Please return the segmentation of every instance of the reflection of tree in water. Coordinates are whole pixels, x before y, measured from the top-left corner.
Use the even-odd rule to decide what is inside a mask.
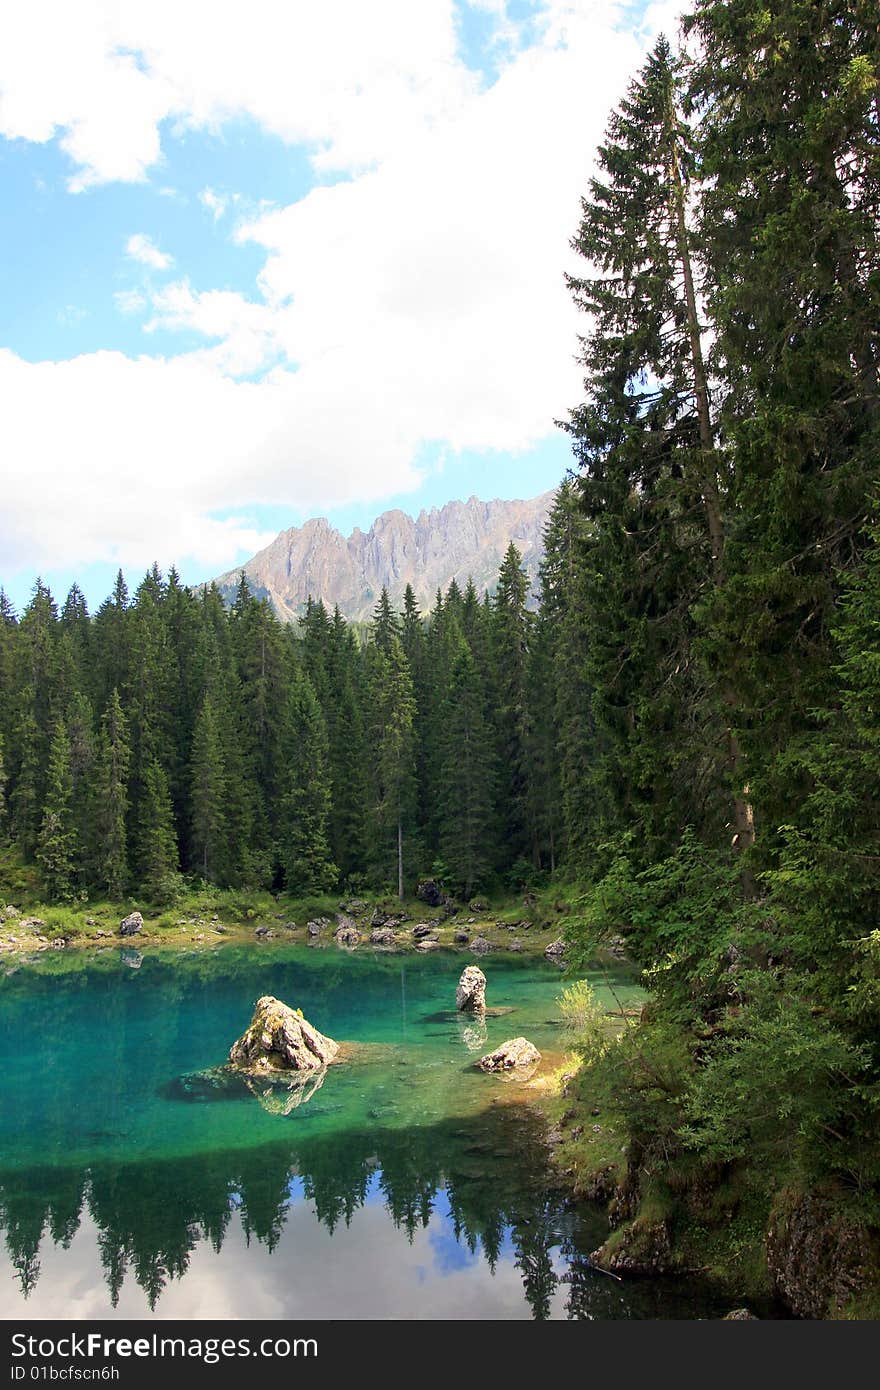
[[[380,1171],[379,1186],[392,1222],[410,1235],[429,1224],[439,1193],[445,1186],[454,1235],[474,1253],[480,1246],[493,1271],[507,1236],[523,1280],[524,1293],[536,1317],[546,1317],[556,1282],[550,1246],[559,1243],[559,1202],[550,1194],[546,1158],[535,1117],[507,1106],[503,1114],[400,1131],[354,1132],[249,1150],[203,1155],[188,1161],[94,1165],[89,1172],[57,1170],[0,1175],[0,1213],[9,1253],[26,1297],[39,1279],[39,1247],[44,1236],[67,1247],[86,1209],[98,1229],[98,1245],[112,1305],[116,1306],[125,1276],[130,1271],[154,1308],[168,1280],[184,1275],[197,1242],[206,1238],[218,1252],[235,1208],[240,1210],[244,1235],[274,1249],[282,1234],[289,1206],[292,1175],[298,1176],[319,1221],[331,1231],[364,1204],[375,1172]]]

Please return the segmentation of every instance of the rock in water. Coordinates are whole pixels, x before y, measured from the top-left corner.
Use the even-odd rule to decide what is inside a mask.
[[[138,934],[144,929],[144,920],[140,911],[134,911],[122,920],[120,924],[119,931],[122,936],[129,936]]]
[[[283,1070],[309,1071],[324,1067],[335,1059],[339,1046],[335,1041],[324,1036],[305,1019],[300,1011],[296,1011],[272,996],[263,996],[257,1001],[249,1029],[232,1045],[228,1061],[233,1065],[252,1072]]]
[[[486,1008],[486,978],[483,972],[479,967],[472,965],[467,965],[463,971],[458,984],[456,994],[456,1008],[461,1011],[484,1013]]]
[[[507,1041],[494,1051],[483,1056],[476,1065],[485,1072],[507,1071],[514,1068],[532,1066],[541,1060],[541,1055],[537,1048],[524,1037],[518,1037]]]

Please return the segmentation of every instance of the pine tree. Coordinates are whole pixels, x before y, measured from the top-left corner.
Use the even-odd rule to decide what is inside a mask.
[[[128,883],[129,871],[127,852],[126,814],[128,809],[128,778],[130,759],[127,723],[118,692],[114,688],[101,723],[94,765],[93,802],[93,837],[89,859],[91,868],[90,876],[97,887],[112,899],[121,899]]]
[[[374,645],[386,655],[390,656],[393,639],[399,636],[399,623],[391,607],[387,590],[384,586],[374,612],[370,625],[370,638]]]
[[[391,634],[387,653],[377,644],[371,648],[373,659],[371,690],[376,741],[375,748],[375,806],[380,837],[392,832],[395,840],[398,894],[402,900],[405,895],[404,838],[412,823],[415,789],[414,721],[416,710],[411,674],[399,637]]]
[[[67,732],[70,750],[71,798],[71,814],[77,852],[77,869],[80,877],[87,876],[88,849],[91,837],[92,792],[95,752],[94,717],[91,703],[85,695],[77,692],[68,707]]]
[[[0,843],[5,837],[7,826],[7,814],[6,787],[7,783],[4,756],[4,746],[2,733],[0,735]]]
[[[452,666],[444,719],[443,752],[440,774],[440,813],[439,850],[452,882],[468,899],[486,879],[491,869],[494,855],[494,766],[491,733],[484,716],[484,696],[476,664],[465,640],[461,637],[458,651]]]
[[[506,817],[505,849],[508,868],[519,860],[538,864],[539,852],[529,752],[531,732],[531,714],[527,702],[529,646],[533,625],[533,615],[527,610],[528,582],[518,550],[511,542],[502,563],[492,611],[492,635],[494,676],[496,745],[501,775],[500,794]]]
[[[880,35],[873,6],[788,1],[771,7],[750,0],[698,0],[688,22],[704,55],[691,74],[691,101],[700,118],[702,156],[707,177],[698,227],[710,278],[710,310],[716,333],[712,364],[723,398],[721,421],[733,465],[731,499],[737,518],[726,551],[726,582],[706,613],[714,664],[731,682],[764,830],[761,861],[772,864],[776,826],[790,818],[792,792],[784,752],[788,740],[811,723],[811,710],[827,705],[833,686],[830,633],[841,577],[859,563],[869,503],[878,486],[878,312],[880,301],[880,134],[876,109]]]
[[[722,503],[729,478],[710,404],[702,349],[703,317],[689,208],[698,192],[693,135],[682,115],[681,67],[662,37],[610,120],[574,246],[595,268],[589,276],[569,280],[576,302],[593,320],[583,353],[588,401],[571,416],[575,453],[583,472],[578,486],[589,527],[583,562],[587,614],[586,656],[596,743],[590,782],[597,816],[608,834],[634,832],[648,859],[672,848],[687,823],[700,824],[710,836],[734,819],[739,843],[746,849],[754,836],[738,734],[731,725],[731,693],[698,660],[697,604],[723,583],[726,561]]]
[[[227,782],[221,735],[212,698],[205,694],[194,732],[191,760],[191,803],[192,825],[191,834],[192,866],[206,881],[222,883],[226,865],[226,828],[225,805]]]
[[[153,757],[144,769],[143,790],[138,810],[137,847],[134,858],[134,869],[137,880],[155,898],[161,900],[172,890],[179,867],[179,857],[173,810],[167,778],[159,762]]]
[[[559,835],[568,872],[588,873],[595,843],[603,837],[594,781],[595,764],[600,757],[588,681],[589,615],[586,586],[588,523],[580,507],[576,480],[569,476],[558,489],[544,532],[544,554],[540,569],[539,656],[537,669],[532,670],[531,700],[534,706],[542,781],[541,799],[545,817],[560,817],[549,824],[548,836]]]
[[[64,901],[72,898],[76,845],[71,811],[72,783],[70,764],[70,744],[64,724],[59,722],[54,732],[51,744],[41,824],[36,846],[35,859],[41,871],[48,894],[53,901]]]
[[[364,712],[359,692],[364,685],[363,660],[351,630],[336,608],[333,619],[331,673],[333,699],[328,712],[329,762],[332,780],[331,825],[332,860],[339,865],[341,878],[353,885],[360,882],[367,869],[367,825],[369,808],[367,755]]]
[[[33,857],[41,818],[43,790],[40,763],[40,736],[29,700],[15,728],[15,746],[17,757],[15,776],[10,795],[10,808],[13,833],[26,859]]]
[[[332,861],[328,835],[331,807],[331,783],[328,762],[328,743],[326,725],[308,675],[301,673],[293,685],[289,699],[285,740],[285,767],[287,786],[283,797],[280,836],[282,860],[288,892],[300,895],[329,891],[337,882],[339,870]]]

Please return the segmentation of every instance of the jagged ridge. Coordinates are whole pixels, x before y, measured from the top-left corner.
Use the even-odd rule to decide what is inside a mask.
[[[281,532],[272,543],[243,565],[222,575],[215,581],[226,598],[233,593],[243,569],[254,593],[268,598],[279,617],[290,622],[302,614],[309,597],[322,600],[331,610],[336,604],[347,619],[361,621],[368,619],[384,585],[394,605],[399,606],[407,583],[411,584],[422,609],[429,607],[438,588],[445,590],[453,578],[463,587],[471,577],[480,593],[495,586],[499,564],[511,540],[517,546],[534,587],[543,550],[543,531],[554,495],[552,491],[532,499],[482,501],[474,497],[421,512],[416,519],[397,509],[381,514],[366,533],[357,528],[346,538],[324,518],[316,518]]]

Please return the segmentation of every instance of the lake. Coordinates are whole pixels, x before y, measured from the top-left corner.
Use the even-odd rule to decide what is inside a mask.
[[[0,1215],[5,1243],[0,1274],[0,1317],[110,1317],[609,1318],[718,1316],[731,1306],[691,1280],[618,1281],[591,1268],[588,1255],[608,1233],[602,1210],[570,1201],[548,1164],[542,1124],[521,1081],[479,1073],[473,1061],[511,1035],[526,1034],[546,1055],[564,1049],[556,1000],[562,985],[559,970],[538,958],[493,953],[479,962],[488,976],[488,1004],[515,1011],[480,1023],[454,1014],[455,982],[471,956],[449,950],[422,955],[271,942],[172,955],[114,947],[97,953],[46,952],[31,962],[6,962],[0,984]],[[322,1084],[294,1094],[207,1093],[188,1078],[219,1063],[249,1022],[255,998],[267,992],[286,1001],[335,1039],[372,1044],[361,1059],[328,1069]],[[636,990],[622,970],[593,979],[599,997],[615,1008]]]

